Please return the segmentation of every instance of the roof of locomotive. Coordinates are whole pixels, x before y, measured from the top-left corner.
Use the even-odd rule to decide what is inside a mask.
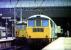
[[[27,25],[27,22],[25,21],[18,21],[17,24],[18,25],[22,24]]]
[[[46,16],[46,15],[41,15],[41,14],[38,14],[38,15],[33,15],[29,17],[28,19],[34,19],[34,18],[37,18],[37,16],[40,16],[40,18],[42,18],[42,19],[48,19],[48,20],[51,20],[53,23],[56,23],[49,16]],[[39,18],[39,17],[38,18]]]
[[[49,19],[51,20],[51,18],[45,15],[33,15],[31,16],[27,19],[38,18],[36,17],[40,18],[38,17],[42,18]]]

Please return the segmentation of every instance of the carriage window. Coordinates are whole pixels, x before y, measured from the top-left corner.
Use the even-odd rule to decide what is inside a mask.
[[[48,20],[42,20],[42,26],[45,26],[43,27],[48,26]]]
[[[33,20],[28,20],[28,26],[35,26],[35,21]]]
[[[37,19],[39,20],[36,20],[36,26],[41,26],[41,20]]]

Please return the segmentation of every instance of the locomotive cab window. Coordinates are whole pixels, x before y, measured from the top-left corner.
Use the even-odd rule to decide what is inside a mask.
[[[24,25],[17,25],[16,28],[19,29],[24,29]]]
[[[31,27],[35,26],[35,21],[33,20],[28,20],[28,26],[33,26]]]
[[[42,20],[38,19],[36,21],[36,26],[41,26],[41,21]]]
[[[47,25],[48,27],[48,20],[42,20],[42,26],[46,27]]]

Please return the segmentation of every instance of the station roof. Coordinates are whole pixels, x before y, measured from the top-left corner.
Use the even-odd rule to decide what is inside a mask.
[[[6,17],[14,17],[14,14],[15,14],[16,17],[20,17],[20,12],[22,7],[22,17],[23,15],[25,19],[26,18],[32,15],[41,14],[48,15],[46,16],[53,17],[70,17],[71,11],[71,0],[0,0],[0,14],[4,14],[1,16]],[[14,13],[14,8],[16,12]]]
[[[5,24],[5,20],[1,19],[1,17],[14,17],[15,16],[17,18],[20,19],[21,16],[22,16],[22,18],[26,19],[27,18],[33,15],[36,15],[36,14],[42,14],[51,17],[51,18],[55,18],[54,20],[56,21],[57,20],[58,20],[57,23],[59,23],[58,21],[60,21],[62,25],[62,23],[67,23],[70,19],[71,18],[71,0],[0,0],[0,15],[2,15],[2,16],[0,16],[0,22],[1,22]],[[14,12],[14,10],[16,11]],[[63,24],[66,25],[66,24]],[[22,9],[22,10],[21,9]],[[22,12],[22,13],[21,13]],[[68,17],[69,17],[69,18]],[[68,18],[68,19],[67,18]],[[69,19],[69,20],[68,19]],[[4,22],[3,22],[4,21]]]
[[[71,6],[71,0],[0,0],[0,8],[8,8],[21,7],[53,7],[56,6],[54,7],[63,6]]]

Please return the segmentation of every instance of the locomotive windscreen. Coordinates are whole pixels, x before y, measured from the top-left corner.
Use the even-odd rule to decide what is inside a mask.
[[[28,26],[34,27],[35,25],[35,21],[33,20],[28,20]]]
[[[25,26],[23,25],[17,25],[16,28],[19,29],[25,29]]]
[[[42,20],[38,19],[36,21],[36,26],[41,26],[41,21]]]
[[[48,20],[46,19],[38,19],[34,20],[28,20],[28,27],[36,27],[34,26],[39,27],[47,27],[48,25]]]
[[[43,27],[47,27],[48,25],[48,20],[42,20],[42,25]]]
[[[36,26],[38,26],[47,27],[48,25],[48,20],[44,19],[42,20],[38,19],[37,21],[36,19]]]

